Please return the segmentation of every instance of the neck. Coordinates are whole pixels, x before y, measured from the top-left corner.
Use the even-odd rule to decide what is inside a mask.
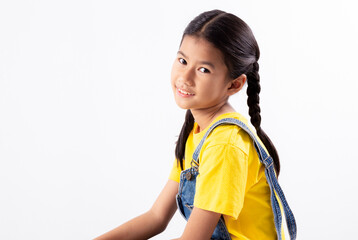
[[[222,114],[231,112],[235,112],[235,111],[231,105],[227,102],[223,104],[214,106],[209,108],[203,109],[191,109],[191,112],[198,126],[196,134],[197,133],[201,131],[210,125],[210,124],[214,119]]]

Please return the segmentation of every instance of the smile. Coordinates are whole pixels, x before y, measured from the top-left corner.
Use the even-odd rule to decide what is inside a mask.
[[[196,94],[190,93],[179,88],[177,88],[177,91],[182,94],[188,96],[192,96]]]

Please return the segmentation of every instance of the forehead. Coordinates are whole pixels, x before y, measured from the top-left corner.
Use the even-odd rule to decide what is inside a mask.
[[[207,61],[212,63],[216,66],[225,66],[223,55],[221,51],[214,46],[214,45],[203,38],[194,36],[186,35],[184,37],[180,47],[180,51],[184,53],[191,61]]]

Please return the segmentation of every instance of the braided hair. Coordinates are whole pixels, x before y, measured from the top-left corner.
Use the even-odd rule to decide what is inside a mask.
[[[259,65],[256,61],[252,65],[252,71],[247,74],[247,84],[248,82],[247,93],[248,97],[247,102],[249,109],[250,120],[253,126],[255,127],[257,134],[266,147],[274,161],[274,168],[278,176],[280,171],[280,166],[279,157],[276,149],[270,139],[262,129],[260,125],[261,123],[261,116],[260,114],[261,110],[259,105],[260,99],[259,94],[261,90],[260,83],[260,77],[258,72],[259,70]]]
[[[247,75],[247,93],[248,97],[247,102],[249,109],[250,121],[255,128],[258,136],[266,147],[273,160],[276,173],[279,176],[280,167],[279,157],[275,147],[261,127],[261,119],[259,102],[260,102],[259,94],[261,89],[260,83],[259,68],[258,60],[260,56],[260,51],[255,38],[249,26],[243,20],[232,14],[219,10],[213,10],[202,13],[191,21],[184,31],[182,39],[187,35],[193,36],[204,39],[211,43],[222,52],[226,66],[228,67],[231,79],[235,79],[243,74]],[[183,162],[185,154],[185,145],[188,137],[194,125],[194,119],[190,110],[187,110],[185,120],[176,145],[175,154],[182,170],[183,168]]]
[[[176,158],[178,159],[178,163],[179,163],[182,170],[184,170],[183,161],[185,157],[185,147],[187,139],[190,133],[193,128],[194,124],[194,118],[189,108],[186,113],[185,120],[185,121],[182,127],[180,134],[178,138],[176,147],[175,152]]]

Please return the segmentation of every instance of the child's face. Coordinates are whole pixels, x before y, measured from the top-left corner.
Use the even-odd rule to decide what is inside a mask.
[[[198,109],[202,110],[211,108],[227,101],[228,96],[228,89],[230,85],[228,70],[226,66],[221,52],[205,39],[192,36],[185,36],[183,40],[172,68],[171,79],[172,87],[177,105],[184,109]]]

